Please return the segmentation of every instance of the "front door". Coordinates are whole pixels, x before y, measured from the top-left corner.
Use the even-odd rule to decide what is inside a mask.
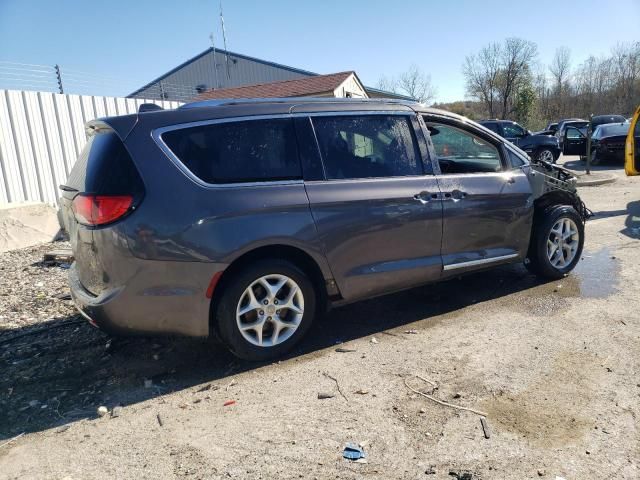
[[[527,177],[521,168],[513,168],[507,157],[509,151],[500,143],[480,130],[466,124],[448,119],[426,115],[424,119],[431,139],[430,153],[435,157],[440,171],[437,177],[442,196],[443,214],[443,231],[442,252],[444,275],[448,276],[494,264],[516,260],[525,257],[528,245],[533,213],[532,191]]]
[[[434,175],[423,168],[422,156],[426,154],[426,146],[414,114],[406,112],[357,113],[314,116],[312,121],[322,159],[324,171],[322,180],[305,182],[312,212],[323,248],[343,298],[352,300],[439,279],[443,270],[440,252],[442,229],[442,204],[439,200],[438,186]]]
[[[636,110],[636,111],[631,121],[630,129],[625,142],[625,171],[628,176],[636,175],[640,175],[640,105]]]
[[[570,126],[566,128],[564,135],[563,148],[563,154],[568,155],[577,155],[586,156],[586,135],[583,133],[586,127],[582,129],[578,129],[577,127]]]

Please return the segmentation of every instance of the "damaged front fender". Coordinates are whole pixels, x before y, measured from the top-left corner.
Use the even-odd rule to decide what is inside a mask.
[[[536,210],[544,210],[552,205],[572,205],[585,222],[593,213],[588,209],[577,193],[577,177],[569,170],[551,163],[533,160],[529,165],[523,167],[532,187],[532,193]]]

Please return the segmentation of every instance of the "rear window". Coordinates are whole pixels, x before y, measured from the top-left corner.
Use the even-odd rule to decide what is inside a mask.
[[[302,175],[297,149],[294,127],[291,119],[268,119],[212,124],[170,131],[162,134],[162,139],[175,155],[193,174],[204,182],[213,184],[300,179]]]
[[[143,184],[140,176],[131,157],[123,143],[115,132],[109,129],[101,129],[89,137],[85,146],[70,173],[66,185],[75,189],[80,192],[110,195],[127,194],[135,194],[143,192]]]

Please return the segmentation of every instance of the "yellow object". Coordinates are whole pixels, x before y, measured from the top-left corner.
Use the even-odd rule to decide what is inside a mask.
[[[626,140],[625,147],[625,172],[627,176],[640,175],[640,105],[636,110],[631,120],[631,124],[629,130]]]

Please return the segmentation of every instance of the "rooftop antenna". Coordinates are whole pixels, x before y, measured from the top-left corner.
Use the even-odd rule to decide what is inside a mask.
[[[214,75],[214,89],[215,89],[219,88],[218,79],[218,75],[216,57],[216,50],[215,45],[214,34],[215,33],[211,32],[209,38],[210,38],[213,52]]]
[[[222,0],[220,0],[220,18],[222,30],[224,48],[225,52],[225,59],[227,76],[230,81],[229,57],[227,48],[226,35],[225,27],[224,22],[222,4]]]

